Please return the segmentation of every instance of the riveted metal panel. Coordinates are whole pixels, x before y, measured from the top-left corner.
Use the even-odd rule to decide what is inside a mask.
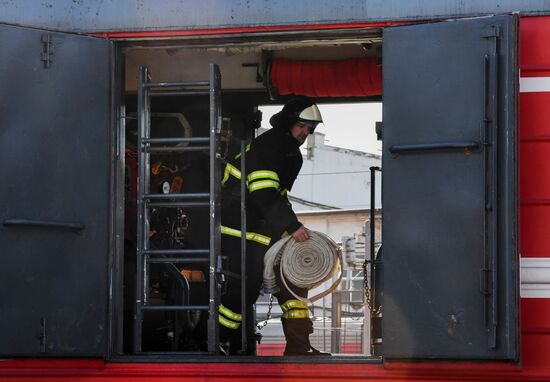
[[[274,0],[267,1],[235,0],[206,0],[202,1],[180,0],[139,0],[127,1],[105,0],[49,0],[38,2],[31,0],[5,0],[1,2],[0,22],[68,31],[89,32],[120,31],[148,31],[281,25],[372,22],[395,20],[415,20],[486,15],[518,11],[525,15],[550,13],[548,2],[544,0],[487,0],[483,1],[469,0],[426,0],[422,1],[396,0]]]
[[[104,356],[107,348],[108,273],[110,216],[109,211],[111,147],[110,70],[111,43],[102,39],[8,26],[0,26],[0,163],[0,180],[0,270],[0,354],[18,356]]]
[[[384,140],[383,147],[383,225],[384,265],[383,339],[385,357],[396,358],[513,359],[517,357],[518,294],[517,289],[517,182],[516,177],[517,19],[512,16],[492,17],[385,29],[384,33],[383,70]]]

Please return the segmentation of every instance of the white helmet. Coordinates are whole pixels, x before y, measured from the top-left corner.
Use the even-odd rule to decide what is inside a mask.
[[[281,111],[273,116],[270,121],[273,126],[281,124],[288,129],[296,122],[304,122],[311,125],[311,133],[316,128],[318,124],[323,122],[321,114],[318,108],[310,98],[303,96],[299,96],[287,102]]]
[[[316,124],[322,123],[322,117],[317,105],[313,104],[312,105],[302,110],[299,114],[297,119],[300,121],[310,123],[313,125],[312,128],[313,130],[318,125]]]

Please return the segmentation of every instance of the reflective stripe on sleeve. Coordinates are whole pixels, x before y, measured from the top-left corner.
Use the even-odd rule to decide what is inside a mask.
[[[250,184],[249,187],[249,191],[252,192],[262,189],[269,188],[275,188],[277,191],[279,188],[279,182],[271,180],[259,180],[261,181],[256,181]]]
[[[247,232],[246,235],[246,239],[249,240],[257,242],[264,245],[269,245],[271,241],[271,238],[267,236],[252,232]],[[225,226],[221,225],[221,233],[224,234],[236,237],[241,237],[241,231]]]
[[[228,171],[225,171],[224,170],[224,174],[221,184],[224,185],[227,181],[228,180],[230,175]],[[227,170],[227,166],[226,169]]]
[[[219,312],[225,316],[226,317],[234,321],[242,321],[242,315],[234,312],[227,308],[223,305],[220,305],[219,308]]]
[[[240,180],[241,178],[241,173],[239,169],[229,163],[227,163],[224,172],[224,176],[222,180],[222,185],[224,185],[227,181],[228,180],[230,175],[231,175]]]
[[[250,149],[250,144],[247,144],[245,148],[245,152],[248,152]],[[235,158],[236,159],[240,158],[241,157],[241,153],[240,153],[236,155]]]
[[[254,171],[250,173],[247,177],[247,181],[249,182],[253,182],[254,180],[261,179],[269,179],[274,180],[278,182],[280,181],[278,174],[276,172],[268,170],[257,170],[259,171]]]
[[[283,318],[288,319],[310,318],[308,309],[294,309],[296,310],[291,310],[283,314]]]
[[[304,301],[293,299],[289,300],[288,300],[282,304],[281,305],[281,309],[285,312],[286,312],[293,309],[308,309],[308,305]]]
[[[227,328],[236,330],[240,327],[240,323],[232,321],[220,315],[219,318],[219,323]]]

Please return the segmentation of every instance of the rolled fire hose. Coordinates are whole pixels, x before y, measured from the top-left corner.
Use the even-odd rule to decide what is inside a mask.
[[[280,278],[286,289],[296,298],[309,304],[331,293],[339,284],[343,276],[341,251],[337,244],[329,237],[319,232],[308,230],[309,238],[304,242],[298,243],[289,236],[285,237],[276,242],[267,252],[264,258],[264,277],[263,292],[268,293],[277,293],[280,289],[275,271],[276,267],[279,266]],[[300,288],[313,289],[319,286],[334,276],[339,270],[340,274],[329,288],[310,298],[305,298],[298,296],[289,288],[288,283]]]

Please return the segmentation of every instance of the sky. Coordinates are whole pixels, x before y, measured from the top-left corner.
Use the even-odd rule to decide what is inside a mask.
[[[350,149],[367,152],[375,154],[381,154],[381,142],[376,140],[375,125],[375,121],[382,121],[382,103],[357,103],[353,104],[328,104],[319,106],[324,123],[318,126],[317,131],[325,134],[325,144]],[[259,109],[263,112],[262,127],[270,128],[269,121],[270,117],[281,109],[282,106],[264,106]]]

